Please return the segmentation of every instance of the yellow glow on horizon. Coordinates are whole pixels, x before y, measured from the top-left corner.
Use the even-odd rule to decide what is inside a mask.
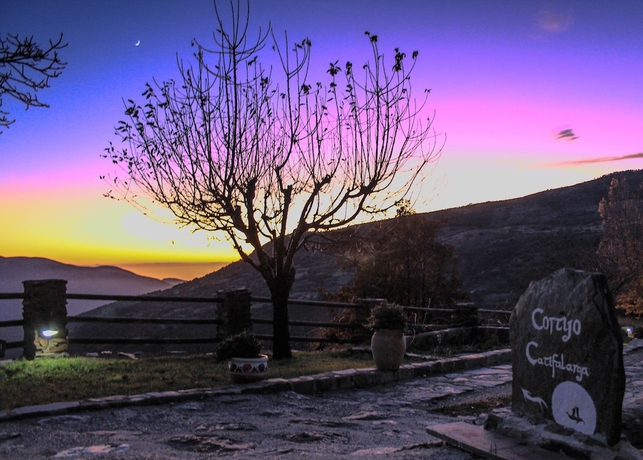
[[[129,204],[103,198],[101,184],[73,183],[63,188],[35,180],[18,183],[0,184],[0,214],[3,219],[0,229],[0,256],[44,257],[65,263],[88,266],[105,265],[119,266],[139,274],[159,278],[174,277],[188,280],[212,272],[224,265],[239,260],[239,256],[226,240],[216,240],[204,230],[195,232],[153,220],[137,211]],[[610,163],[560,166],[548,159],[491,156],[462,158],[467,156],[457,152],[445,152],[433,175],[421,190],[421,196],[415,206],[416,212],[427,212],[475,203],[515,198],[546,190],[580,183],[617,170],[634,169],[640,166],[636,160]]]
[[[204,276],[218,270],[231,262],[196,263],[182,262],[177,263],[137,263],[113,264],[119,267],[143,276],[147,276],[159,279],[170,278],[176,278],[187,281]]]
[[[91,265],[100,264],[173,263],[227,263],[240,258],[226,241],[209,240],[205,232],[195,232],[154,221],[133,210],[129,204],[102,198],[99,190],[88,190],[79,186],[56,190],[20,189],[0,189],[0,214],[4,216],[0,234],[3,242],[0,256],[17,256],[43,257],[74,264]]]
[[[446,157],[441,158],[436,174],[439,184],[432,196],[426,196],[427,202],[416,207],[417,212],[425,212],[464,206],[471,204],[516,198],[547,190],[575,184],[591,180],[605,174],[598,169],[587,166],[560,168],[554,168],[537,159],[524,159],[496,158],[495,162],[487,158],[470,158],[465,162]]]

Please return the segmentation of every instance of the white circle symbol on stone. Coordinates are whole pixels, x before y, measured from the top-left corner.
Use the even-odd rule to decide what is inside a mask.
[[[589,435],[594,434],[596,427],[596,410],[592,399],[585,389],[575,382],[567,381],[559,384],[555,389],[552,395],[552,410],[555,421],[561,425]]]

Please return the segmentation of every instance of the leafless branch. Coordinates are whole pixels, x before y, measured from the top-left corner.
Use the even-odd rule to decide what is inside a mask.
[[[232,6],[232,25],[226,26],[217,9],[216,49],[208,49],[194,41],[196,64],[179,63],[180,82],[168,81],[146,85],[143,103],[126,100],[126,119],[115,128],[124,144],[122,149],[110,144],[105,155],[122,168],[124,178],[110,177],[117,193],[141,209],[147,209],[143,196],[170,209],[180,224],[225,234],[241,257],[261,273],[275,297],[277,291],[289,293],[294,275],[293,257],[304,245],[307,235],[344,227],[363,215],[384,213],[406,198],[412,197],[431,163],[437,160],[443,147],[426,112],[426,91],[418,103],[413,97],[410,78],[418,53],[409,58],[397,48],[391,63],[380,53],[374,36],[369,35],[373,56],[357,73],[349,61],[343,68],[333,62],[328,71],[330,78],[326,84],[310,81],[308,76],[312,44],[308,38],[292,44],[286,35],[280,44],[270,27],[252,40],[248,32],[249,15],[241,16],[239,2]]]
[[[49,107],[48,104],[38,99],[36,92],[49,87],[49,80],[58,77],[68,64],[60,59],[58,52],[68,45],[62,43],[62,33],[57,40],[49,40],[48,46],[42,48],[34,41],[33,36],[21,38],[17,35],[7,34],[4,38],[0,36],[0,108],[2,104],[2,96],[6,94],[23,103],[26,109],[30,107]],[[16,121],[8,118],[9,112],[0,109],[0,127],[7,127]]]

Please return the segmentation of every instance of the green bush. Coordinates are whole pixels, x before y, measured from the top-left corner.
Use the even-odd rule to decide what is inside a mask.
[[[240,358],[253,358],[258,357],[261,351],[261,345],[252,332],[248,331],[241,332],[243,333],[230,336],[217,345],[214,352],[215,360],[219,362],[235,357]]]
[[[638,327],[634,328],[634,337],[636,338],[643,339],[643,327]]]
[[[408,320],[403,308],[404,307],[391,303],[383,303],[371,309],[371,313],[366,322],[365,327],[372,330],[389,329],[406,331],[408,324]]]

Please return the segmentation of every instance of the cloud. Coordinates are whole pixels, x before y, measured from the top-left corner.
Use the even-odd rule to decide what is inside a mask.
[[[633,159],[643,158],[643,152],[633,154],[618,156],[609,157],[593,158],[581,160],[572,161],[555,163],[551,164],[554,166],[569,166],[590,164],[610,162]]]
[[[566,13],[552,10],[553,9],[546,9],[540,11],[537,18],[536,27],[542,35],[546,35],[559,34],[569,29],[574,22],[571,10],[567,11]]]
[[[578,139],[578,136],[574,134],[573,130],[571,129],[563,129],[556,134],[556,140],[565,139],[571,141]]]

